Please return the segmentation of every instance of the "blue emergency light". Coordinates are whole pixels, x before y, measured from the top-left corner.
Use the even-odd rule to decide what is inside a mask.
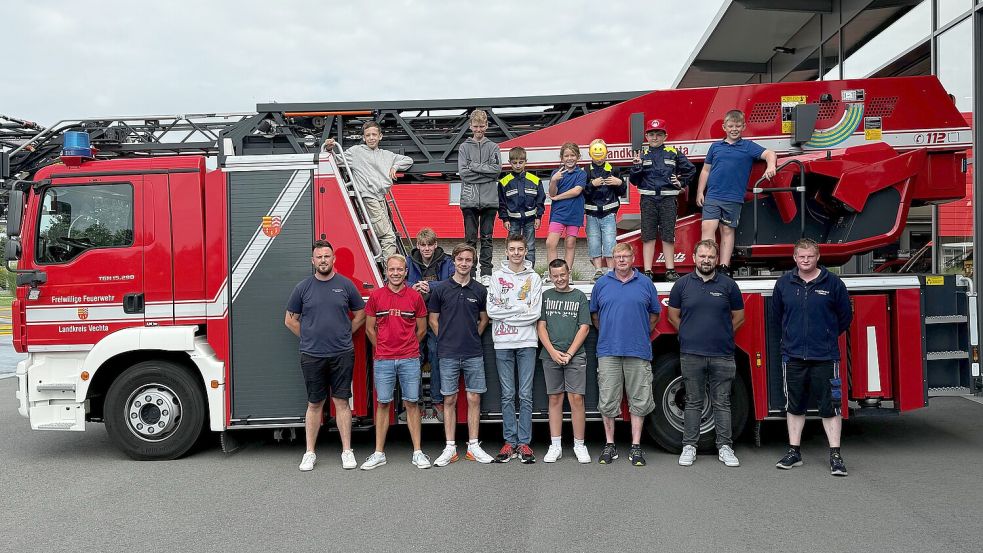
[[[90,141],[90,137],[88,133],[83,131],[66,131],[63,136],[63,149],[61,153],[61,157],[69,157],[92,158],[93,153]]]

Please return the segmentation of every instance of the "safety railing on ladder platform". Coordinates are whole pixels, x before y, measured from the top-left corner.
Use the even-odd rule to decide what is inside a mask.
[[[776,174],[787,166],[794,164],[799,168],[799,186],[775,188],[763,188],[758,186],[768,178],[763,176],[756,181],[752,187],[753,221],[752,247],[757,244],[758,234],[758,194],[768,194],[780,192],[799,192],[800,239],[805,237],[805,200],[806,196],[805,175],[805,166],[800,160],[792,159],[778,166],[776,170]]]
[[[371,224],[365,204],[361,194],[355,186],[353,180],[353,173],[344,155],[340,145],[336,144],[330,152],[333,156],[338,167],[344,171],[339,171],[339,179],[344,184],[346,192],[353,201],[359,225],[370,247],[374,259],[379,266],[382,274],[385,275],[382,247]]]
[[[391,218],[397,238],[397,246],[399,253],[408,259],[413,248],[408,229],[399,209],[391,190],[386,195],[386,200],[388,205]],[[398,228],[395,223],[398,223]]]

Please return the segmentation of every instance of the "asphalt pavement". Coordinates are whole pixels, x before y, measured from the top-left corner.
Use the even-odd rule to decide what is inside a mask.
[[[809,421],[803,447],[805,466],[784,472],[773,467],[783,452],[784,430],[780,422],[764,425],[765,446],[757,450],[748,441],[736,444],[742,467],[728,469],[711,456],[700,456],[692,468],[678,467],[675,457],[646,442],[648,467],[631,467],[623,457],[610,466],[577,464],[568,446],[559,463],[483,465],[463,460],[444,468],[420,470],[409,465],[411,450],[405,428],[393,428],[387,453],[390,463],[371,471],[341,469],[336,433],[326,433],[320,443],[318,465],[312,473],[298,472],[303,442],[274,443],[267,433],[248,436],[249,445],[231,456],[212,445],[178,461],[135,463],[113,447],[102,424],[91,424],[84,433],[35,432],[16,412],[15,379],[0,380],[0,533],[5,551],[116,551],[144,549],[159,551],[560,551],[855,551],[872,548],[883,551],[977,551],[981,550],[983,499],[978,487],[983,480],[982,405],[960,397],[934,398],[929,408],[897,417],[856,420],[847,423],[843,451],[851,476],[837,479],[828,474],[826,445],[818,421]],[[443,444],[438,428],[425,428],[425,450],[435,458]],[[360,461],[372,452],[372,434],[356,433],[354,447]],[[597,423],[589,425],[588,446],[596,457],[603,436]],[[536,454],[544,455],[548,432],[543,425],[535,427]],[[496,426],[481,427],[490,450],[501,436]],[[627,428],[619,426],[619,441],[623,444]]]

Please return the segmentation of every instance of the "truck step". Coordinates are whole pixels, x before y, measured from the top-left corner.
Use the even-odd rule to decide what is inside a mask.
[[[39,430],[67,430],[71,429],[75,426],[75,422],[51,422],[38,425],[37,428]]]
[[[76,389],[75,383],[43,383],[37,385],[36,389],[39,391],[70,391],[74,392]]]
[[[940,324],[963,323],[968,321],[968,317],[964,315],[945,315],[943,316],[929,316],[925,317],[925,324]]]
[[[927,361],[941,360],[968,359],[969,355],[968,351],[936,351],[934,352],[927,352],[926,357]]]

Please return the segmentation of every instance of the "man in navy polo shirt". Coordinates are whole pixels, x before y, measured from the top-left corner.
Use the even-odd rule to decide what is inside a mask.
[[[749,140],[744,140],[741,136],[745,126],[744,113],[739,110],[731,110],[725,115],[722,127],[726,135],[726,139],[712,144],[706,156],[699,180],[696,203],[703,208],[702,221],[702,240],[714,240],[719,225],[720,233],[720,271],[730,275],[731,256],[753,162],[759,158],[768,162],[764,174],[769,180],[776,174],[777,154]]]
[[[597,345],[599,398],[598,409],[602,414],[606,437],[606,443],[598,460],[599,464],[608,464],[619,457],[614,441],[615,419],[620,413],[623,387],[628,397],[631,423],[632,440],[628,461],[635,466],[645,466],[645,460],[640,446],[641,432],[645,416],[654,411],[651,365],[652,355],[651,334],[659,318],[660,308],[657,291],[652,281],[633,268],[634,252],[629,244],[619,243],[614,247],[613,254],[615,269],[601,277],[594,286],[590,301],[590,309],[593,323],[599,332]]]
[[[342,463],[344,469],[355,469],[357,464],[351,445],[351,412],[348,399],[352,397],[351,383],[355,357],[352,336],[365,322],[364,303],[358,290],[350,280],[335,271],[333,246],[325,240],[317,240],[313,246],[312,263],[315,269],[314,274],[300,282],[292,292],[287,305],[285,324],[300,339],[301,365],[308,396],[308,404],[305,420],[307,450],[299,467],[301,471],[311,471],[316,463],[315,446],[323,416],[323,409],[329,387],[336,414],[335,418],[342,444]]]
[[[691,466],[695,460],[705,393],[709,381],[710,399],[714,415],[718,459],[729,467],[739,466],[739,461],[733,451],[730,400],[732,383],[736,373],[734,333],[744,321],[744,302],[738,286],[731,278],[717,271],[717,244],[711,240],[701,240],[695,247],[693,258],[696,270],[677,281],[671,290],[668,305],[668,320],[678,330],[681,370],[686,392],[684,417],[683,450],[678,462],[683,466]]]
[[[849,328],[853,315],[848,291],[840,278],[818,265],[819,247],[815,241],[805,238],[797,241],[793,248],[793,258],[797,267],[776,280],[771,306],[774,316],[781,321],[782,335],[781,347],[789,440],[788,453],[775,465],[780,469],[789,469],[802,465],[800,443],[810,391],[818,397],[819,412],[830,447],[830,471],[833,476],[848,476],[840,450],[841,419],[840,408],[842,395],[839,367],[840,352],[837,338]]]
[[[476,256],[475,248],[463,242],[454,248],[452,254],[455,272],[450,278],[431,286],[431,294],[428,303],[430,325],[437,337],[437,347],[440,358],[441,392],[444,398],[444,422],[446,445],[442,453],[434,462],[434,466],[442,467],[458,460],[455,438],[457,397],[460,377],[464,376],[468,407],[468,426],[469,438],[466,459],[490,464],[494,459],[482,449],[478,441],[481,394],[487,391],[483,360],[483,351],[481,335],[490,321],[486,312],[487,289],[470,277]]]

